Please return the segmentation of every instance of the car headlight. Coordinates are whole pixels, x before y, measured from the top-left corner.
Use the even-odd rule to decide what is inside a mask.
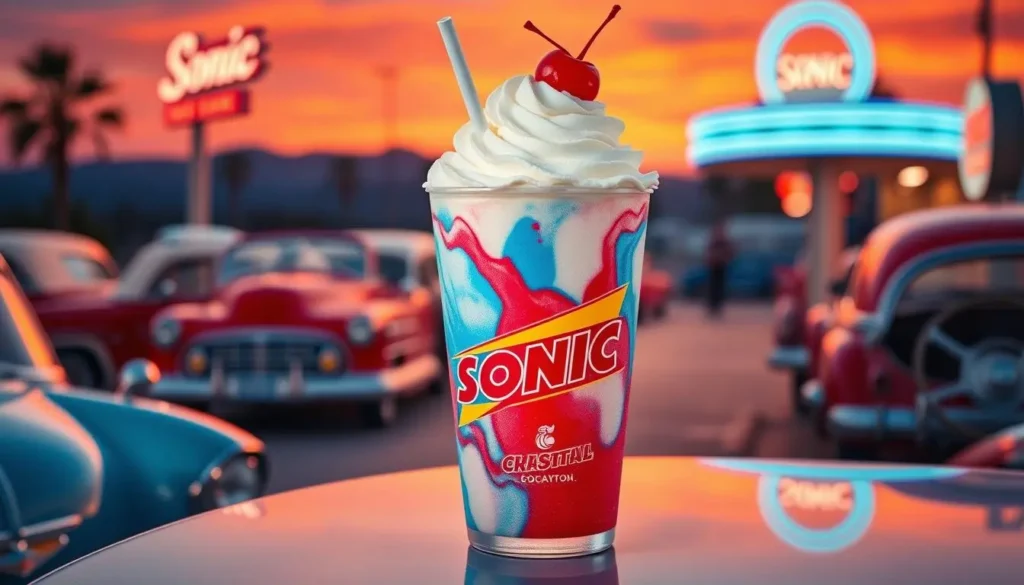
[[[195,504],[194,511],[199,512],[230,506],[261,497],[265,491],[267,479],[266,463],[262,455],[241,452],[222,463],[212,466],[204,472],[203,477],[191,485],[189,490]]]
[[[338,371],[341,366],[341,356],[337,349],[330,347],[324,347],[319,352],[317,358],[318,367],[321,372],[328,373],[332,373]]]
[[[154,323],[152,330],[152,341],[159,347],[169,347],[177,341],[181,333],[181,325],[179,321],[167,318],[169,319],[162,319]]]
[[[206,352],[200,348],[192,348],[187,352],[185,359],[185,366],[187,373],[195,375],[200,375],[206,372],[209,365],[209,360]]]
[[[347,325],[347,333],[350,341],[358,345],[362,345],[368,343],[372,340],[374,332],[372,323],[367,316],[358,316],[351,319]]]

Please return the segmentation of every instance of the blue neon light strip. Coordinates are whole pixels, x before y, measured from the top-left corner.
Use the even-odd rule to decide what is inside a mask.
[[[729,162],[738,162],[779,158],[816,157],[842,157],[847,156],[866,157],[922,158],[954,161],[958,159],[961,143],[959,137],[915,132],[876,132],[866,129],[858,132],[812,131],[799,131],[751,136],[739,135],[701,141],[690,145],[687,155],[691,164],[698,167]]]
[[[902,129],[916,129],[926,131],[960,133],[963,125],[961,112],[955,108],[923,104],[891,102],[809,104],[744,108],[704,113],[690,119],[687,129],[687,138],[692,141],[719,134],[804,129],[811,127]]]
[[[687,127],[689,145],[687,155],[691,164],[697,167],[731,162],[806,157],[871,157],[922,158],[955,161],[961,155],[962,115],[955,108],[924,104],[893,102],[858,102],[860,103],[794,104],[782,106],[761,106],[710,112],[693,117]]]

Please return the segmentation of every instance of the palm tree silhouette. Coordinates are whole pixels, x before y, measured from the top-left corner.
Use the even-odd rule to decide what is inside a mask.
[[[358,163],[355,157],[347,155],[339,155],[332,158],[330,164],[330,183],[339,201],[342,210],[347,211],[351,206],[357,195],[359,185],[357,169]]]
[[[56,228],[67,231],[70,227],[69,154],[75,140],[85,134],[91,138],[98,158],[107,159],[110,155],[105,131],[112,128],[122,128],[125,115],[120,107],[108,105],[90,108],[91,103],[110,92],[113,87],[100,71],[77,71],[74,51],[69,47],[43,43],[18,62],[20,70],[33,86],[33,90],[28,97],[8,96],[0,102],[0,117],[8,121],[8,136],[13,162],[19,164],[35,145],[41,146],[42,161],[49,166],[53,183],[53,197]]]
[[[233,151],[223,155],[220,160],[220,170],[224,176],[228,189],[229,222],[231,226],[240,228],[242,221],[242,208],[241,204],[242,194],[251,177],[251,161],[248,153],[244,151]]]

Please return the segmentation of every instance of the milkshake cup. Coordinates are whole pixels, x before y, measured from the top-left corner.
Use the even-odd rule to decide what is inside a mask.
[[[445,153],[431,166],[424,186],[429,194],[439,273],[461,484],[470,544],[484,552],[517,557],[572,557],[597,553],[612,547],[617,517],[641,278],[650,194],[658,185],[658,173],[639,171],[643,154],[618,142],[626,126],[596,101],[597,86],[583,77],[555,71],[569,60],[593,68],[560,48],[543,59],[535,74],[512,77],[492,92],[481,109],[449,18],[439,22],[471,120],[454,134],[454,151]],[[619,11],[616,5],[605,24]]]
[[[439,270],[464,503],[471,544],[484,551],[517,556],[571,556],[594,553],[612,546],[616,524],[649,194],[628,189],[432,189],[430,195]]]

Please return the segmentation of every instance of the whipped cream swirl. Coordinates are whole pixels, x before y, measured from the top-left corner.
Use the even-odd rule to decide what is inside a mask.
[[[529,76],[517,76],[506,81],[488,97],[484,112],[490,128],[485,132],[478,132],[467,122],[454,136],[454,152],[446,152],[430,167],[425,188],[432,189],[476,187],[495,188],[514,187],[531,188],[556,186],[584,188],[652,190],[658,186],[658,173],[639,171],[643,153],[618,143],[625,126],[621,120],[608,116],[602,103],[579,100]]]

